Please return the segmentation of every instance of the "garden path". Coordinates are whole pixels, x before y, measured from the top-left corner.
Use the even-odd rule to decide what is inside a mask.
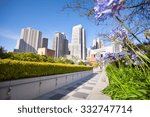
[[[111,100],[111,97],[104,95],[101,91],[108,86],[108,80],[106,76],[105,70],[101,71],[97,69],[94,69],[94,73],[91,75],[81,80],[75,82],[68,85],[55,90],[45,95],[41,96],[35,99],[42,100]]]

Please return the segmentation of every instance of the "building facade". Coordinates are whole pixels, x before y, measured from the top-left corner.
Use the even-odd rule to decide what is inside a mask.
[[[69,47],[70,55],[74,56],[80,59],[85,60],[86,58],[86,38],[85,29],[81,26],[83,25],[77,25],[73,27],[72,30],[72,40],[70,45],[69,43]]]
[[[48,48],[48,38],[43,38],[42,41],[42,48]]]
[[[47,48],[38,48],[38,54],[41,55],[51,56],[54,57],[55,55],[55,51]]]
[[[91,49],[89,54],[91,55],[88,57],[87,58],[88,61],[93,64],[94,63],[98,61],[103,59],[103,58],[106,54],[107,53],[113,53],[113,46],[111,45],[109,46],[103,46],[102,48],[98,49]]]
[[[55,56],[58,57],[64,56],[68,54],[68,40],[66,39],[66,35],[65,34],[60,32],[56,32],[54,36],[52,49],[55,50]]]
[[[103,40],[98,39],[94,39],[92,45],[92,49],[99,49],[103,47],[104,46],[103,41]]]
[[[33,29],[29,27],[30,28],[24,28],[21,30],[21,34],[20,38],[17,42],[17,43],[16,47],[17,46],[15,50],[18,52],[28,52],[37,53],[38,49],[38,48],[42,47],[42,32],[41,32],[38,30]]]

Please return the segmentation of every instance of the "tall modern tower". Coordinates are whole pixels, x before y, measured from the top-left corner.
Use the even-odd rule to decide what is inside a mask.
[[[42,48],[48,48],[48,38],[43,38],[42,43]]]
[[[72,32],[72,40],[70,46],[70,55],[72,55],[80,59],[85,60],[86,58],[86,38],[85,29],[81,26],[83,25],[77,25],[73,27]]]
[[[54,51],[55,49],[55,56],[58,57],[64,56],[68,54],[68,40],[66,39],[66,35],[65,34],[60,32],[56,32],[53,40],[53,47],[52,47]]]
[[[38,48],[41,48],[42,46],[42,33],[40,31],[33,29],[29,27],[30,28],[25,28],[21,30],[21,34],[20,38],[17,42],[17,49],[16,47],[17,52],[28,52],[37,53]]]
[[[92,45],[92,49],[99,49],[103,47],[104,45],[103,44],[103,40],[98,39],[94,39]]]

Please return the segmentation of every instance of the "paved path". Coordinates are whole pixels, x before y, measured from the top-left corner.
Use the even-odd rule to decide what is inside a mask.
[[[107,96],[100,92],[108,85],[108,81],[106,75],[105,76],[105,71],[99,72],[100,71],[96,71],[96,72],[89,76],[81,80],[75,82],[68,85],[55,90],[45,95],[41,96],[36,99],[41,100],[110,100],[112,99],[108,96]]]

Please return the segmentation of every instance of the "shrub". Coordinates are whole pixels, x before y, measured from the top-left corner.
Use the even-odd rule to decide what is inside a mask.
[[[81,61],[77,64],[80,65],[87,65],[82,61]]]
[[[18,79],[31,77],[44,76],[48,75],[61,74],[74,72],[78,72],[87,70],[91,70],[93,68],[91,67],[76,65],[62,64],[54,63],[38,62],[16,61],[17,60],[10,60],[2,59],[4,60],[0,60],[0,81],[13,80]]]
[[[72,60],[68,60],[68,59],[62,57],[58,58],[49,56],[42,55],[34,54],[30,52],[24,52],[16,53],[11,52],[7,53],[3,53],[2,56],[0,53],[0,58],[5,59],[19,60],[24,61],[29,61],[38,62],[42,62],[57,63],[71,64],[75,64],[74,63]]]

